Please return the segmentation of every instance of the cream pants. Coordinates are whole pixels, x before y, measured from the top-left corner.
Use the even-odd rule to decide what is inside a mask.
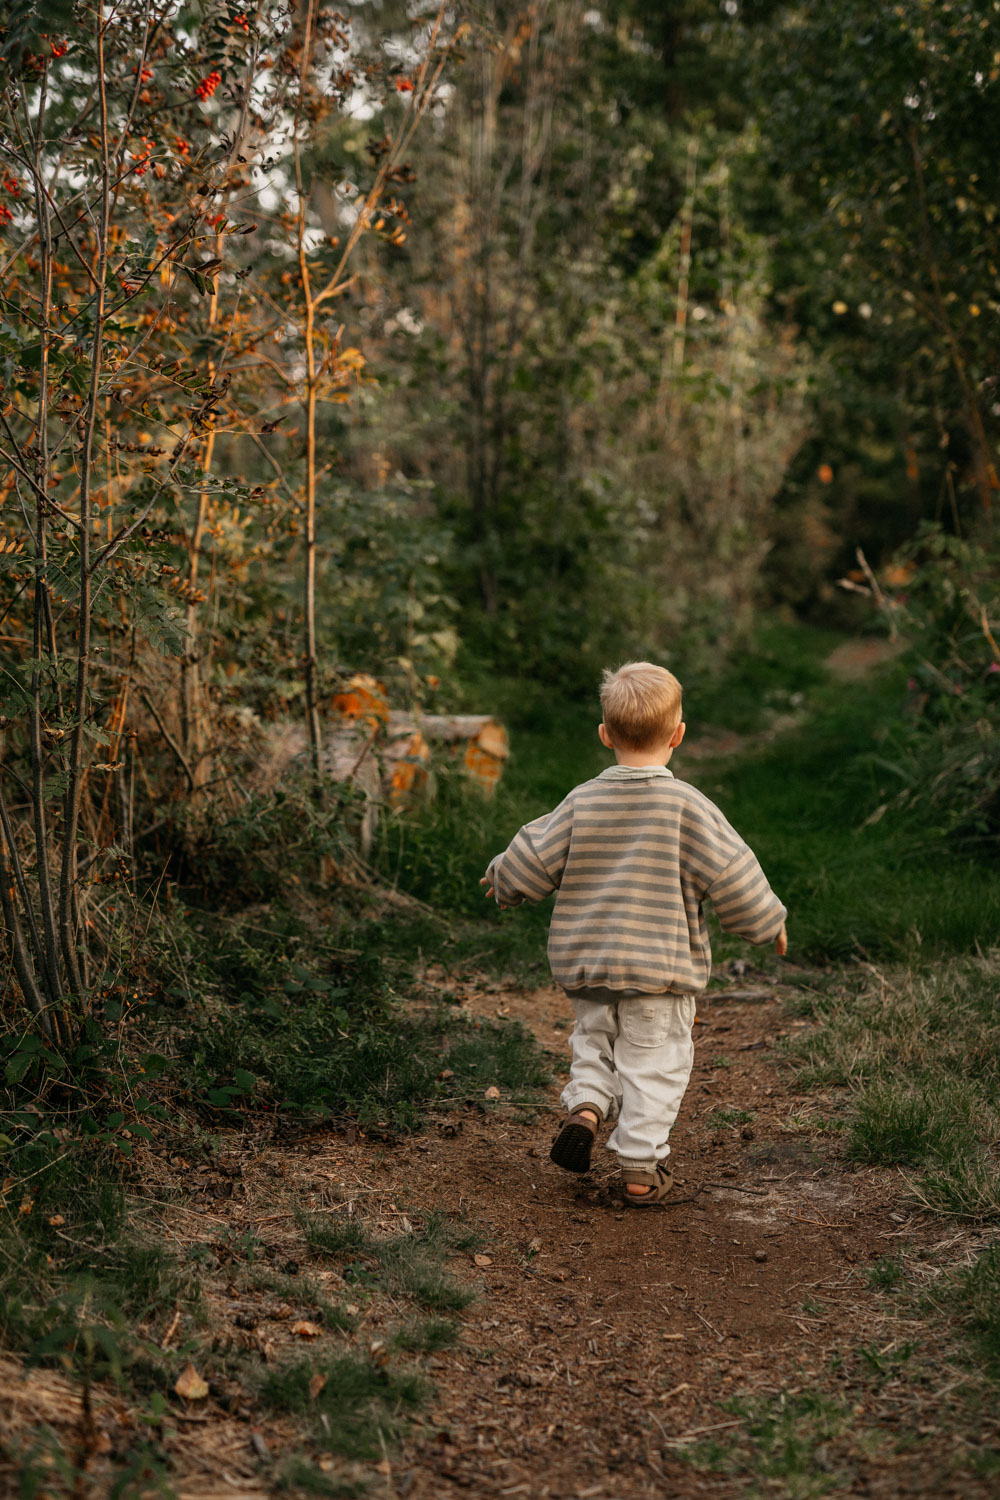
[[[601,1107],[607,1119],[618,1119],[606,1143],[607,1149],[616,1152],[623,1170],[651,1170],[669,1154],[668,1137],[690,1077],[694,1055],[692,1032],[696,1003],[694,995],[632,995],[620,999],[609,994],[608,1000],[571,996],[576,1020],[570,1039],[572,1057],[570,1079],[560,1098],[569,1113],[589,1102]]]

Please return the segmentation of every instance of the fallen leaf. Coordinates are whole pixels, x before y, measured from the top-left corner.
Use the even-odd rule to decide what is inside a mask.
[[[310,1379],[308,1388],[309,1394],[311,1399],[315,1400],[324,1388],[327,1382],[327,1375],[317,1372]]]
[[[500,1100],[500,1089],[494,1085],[486,1089],[484,1097],[490,1100]]]
[[[374,1465],[375,1471],[380,1474],[388,1476],[392,1473],[391,1463],[387,1460],[383,1459]]]
[[[59,1214],[56,1214],[49,1217],[47,1221],[49,1226],[55,1228],[61,1227],[65,1224],[65,1220],[63,1216]]]
[[[455,1076],[453,1070],[446,1068],[440,1072],[437,1076],[439,1080],[444,1081],[451,1079]]]
[[[26,1196],[22,1201],[19,1207],[19,1212],[20,1216],[27,1216],[32,1213],[34,1204],[32,1199]]]
[[[320,1336],[322,1331],[320,1326],[315,1323],[308,1320],[299,1320],[292,1324],[290,1330],[292,1334],[304,1338],[312,1339]]]
[[[0,1187],[0,1193],[5,1196],[15,1184],[16,1180],[13,1176],[8,1176],[3,1180],[2,1187]]]
[[[369,1347],[369,1354],[374,1364],[379,1368],[383,1368],[387,1365],[389,1356],[387,1347],[383,1340],[373,1340]]]
[[[473,1257],[474,1263],[477,1267],[484,1268],[492,1265],[492,1258],[484,1254],[475,1254]]]
[[[533,1237],[527,1244],[526,1250],[530,1254],[536,1254],[540,1252],[542,1248],[542,1243],[541,1239],[537,1237]]]
[[[189,1362],[183,1369],[174,1386],[175,1393],[182,1398],[193,1401],[203,1400],[209,1395],[209,1388],[203,1377],[199,1374],[193,1365]]]
[[[360,1309],[356,1304],[345,1304],[345,1312],[350,1317],[358,1316]]]

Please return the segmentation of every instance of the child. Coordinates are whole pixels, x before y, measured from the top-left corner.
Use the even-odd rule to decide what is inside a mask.
[[[670,672],[647,662],[633,662],[603,676],[599,737],[618,763],[572,791],[554,811],[522,827],[506,851],[492,860],[483,882],[502,907],[556,895],[547,948],[553,975],[571,997],[575,1015],[570,1079],[561,1097],[569,1114],[552,1146],[551,1160],[568,1171],[586,1172],[598,1129],[605,1120],[617,1120],[606,1147],[619,1155],[627,1204],[639,1207],[659,1203],[671,1189],[667,1141],[692,1070],[695,997],[709,981],[711,954],[701,903],[710,899],[723,929],[758,945],[775,941],[778,954],[786,953],[785,908],[771,890],[756,857],[711,801],[690,785],[675,779],[666,764],[684,736],[680,685]]]

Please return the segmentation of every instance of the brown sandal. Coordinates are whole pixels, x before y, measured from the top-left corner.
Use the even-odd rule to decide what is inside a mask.
[[[550,1159],[557,1165],[565,1170],[577,1173],[584,1173],[590,1169],[591,1153],[599,1125],[603,1122],[603,1112],[596,1104],[584,1103],[566,1119],[550,1150]],[[596,1123],[581,1114],[581,1110],[589,1110],[597,1116]]]
[[[629,1206],[643,1207],[658,1203],[668,1196],[673,1186],[672,1174],[667,1170],[665,1163],[660,1162],[652,1172],[629,1170],[623,1171],[624,1199]],[[641,1194],[628,1193],[627,1188],[629,1184],[645,1186],[650,1190]]]

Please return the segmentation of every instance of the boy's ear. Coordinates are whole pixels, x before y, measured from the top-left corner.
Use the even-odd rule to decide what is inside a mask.
[[[686,729],[685,721],[681,721],[677,726],[670,740],[670,748],[675,748],[680,745],[684,737]]]
[[[614,745],[606,729],[605,723],[601,722],[598,726],[598,736],[602,744],[606,748],[610,750],[614,750]]]

